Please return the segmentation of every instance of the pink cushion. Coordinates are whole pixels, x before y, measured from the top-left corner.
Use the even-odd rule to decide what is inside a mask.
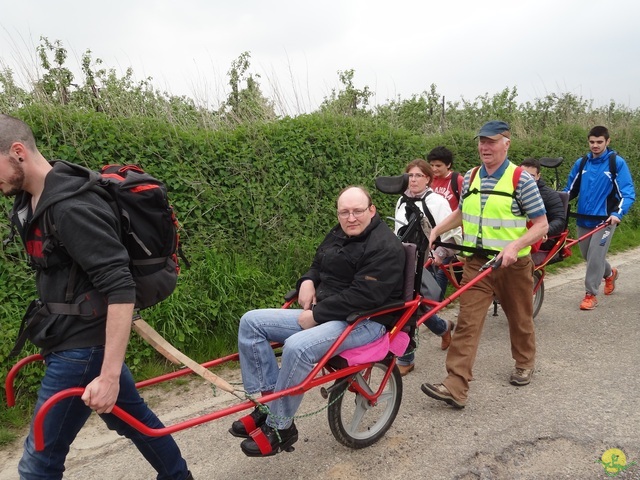
[[[395,336],[391,342],[388,333],[376,340],[368,344],[343,351],[339,355],[345,359],[350,366],[366,363],[379,361],[385,358],[390,350],[394,355],[399,356],[403,355],[409,343],[409,335],[405,332],[400,331]]]

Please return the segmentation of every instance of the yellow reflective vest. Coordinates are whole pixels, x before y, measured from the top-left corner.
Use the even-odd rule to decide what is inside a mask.
[[[474,248],[481,248],[489,250],[500,251],[513,241],[524,235],[527,231],[526,216],[517,216],[512,213],[512,206],[514,189],[513,178],[516,167],[511,161],[502,176],[498,181],[493,190],[495,192],[503,192],[508,195],[494,194],[487,194],[487,199],[483,209],[481,203],[481,181],[479,173],[475,175],[469,187],[469,192],[475,192],[464,198],[462,206],[463,246]],[[530,245],[518,251],[518,258],[530,253]]]

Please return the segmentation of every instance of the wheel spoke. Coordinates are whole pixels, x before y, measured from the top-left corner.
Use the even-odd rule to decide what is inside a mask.
[[[357,435],[361,423],[367,410],[367,409],[362,406],[362,402],[356,401],[356,407],[353,413],[353,415],[348,429],[351,435]]]
[[[385,392],[380,395],[378,399],[378,405],[391,401],[394,399],[394,393],[389,391],[390,392]]]
[[[356,381],[361,389],[369,395],[373,395],[373,391],[370,386],[368,382],[371,381],[371,377],[369,374],[366,380],[363,378],[361,374],[357,374],[356,377]]]

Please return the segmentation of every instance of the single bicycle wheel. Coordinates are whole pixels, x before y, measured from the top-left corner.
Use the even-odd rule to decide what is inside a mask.
[[[538,314],[542,306],[544,298],[544,283],[541,279],[543,274],[539,271],[534,271],[533,276],[534,291],[533,292],[533,317],[535,318]],[[538,283],[540,283],[536,291],[535,287]]]
[[[333,435],[339,442],[348,447],[356,449],[367,447],[378,441],[391,426],[396,417],[401,403],[403,390],[401,374],[395,366],[384,388],[375,405],[370,403],[365,397],[358,393],[350,386],[350,382],[345,382],[330,393],[328,415],[329,425]],[[379,362],[370,367],[356,374],[354,380],[362,389],[370,394],[377,392],[389,367],[386,363]],[[340,378],[337,383],[345,380]]]

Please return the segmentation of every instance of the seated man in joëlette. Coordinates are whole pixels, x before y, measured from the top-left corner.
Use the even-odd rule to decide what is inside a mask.
[[[310,268],[297,282],[298,302],[302,309],[261,309],[248,312],[240,320],[238,345],[244,388],[248,394],[266,394],[287,389],[300,384],[348,326],[347,319],[352,312],[370,310],[403,298],[403,274],[405,255],[401,242],[380,218],[368,192],[364,188],[351,186],[340,192],[337,201],[337,215],[339,223],[328,234],[318,248]],[[302,400],[302,395],[282,397],[269,403],[270,416],[257,407],[252,413],[234,422],[230,430],[231,435],[245,438],[240,445],[247,456],[269,456],[290,448],[299,438],[293,418]],[[361,321],[341,344],[336,353],[370,343],[382,337],[397,318],[393,315],[384,315]],[[280,368],[270,342],[284,343]]]

